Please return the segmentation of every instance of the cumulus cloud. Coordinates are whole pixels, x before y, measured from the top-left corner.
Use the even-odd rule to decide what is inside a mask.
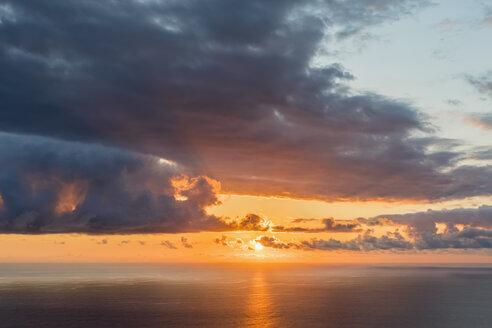
[[[271,222],[266,219],[265,218],[255,214],[249,213],[244,217],[239,219],[233,220],[229,220],[228,226],[233,230],[256,231],[265,231],[270,230]]]
[[[176,190],[172,184],[172,179],[181,174],[172,167],[163,164],[155,157],[98,145],[59,141],[54,139],[1,133],[0,138],[0,194],[3,201],[0,211],[0,233],[67,233],[71,232],[119,234],[157,232],[186,232],[206,230],[227,230],[227,226],[216,217],[207,215],[203,208],[216,202],[215,195],[207,179],[200,177],[189,179],[189,185],[179,192],[186,199],[180,200],[175,199]]]
[[[183,166],[194,176],[206,175],[221,181],[225,192],[325,199],[413,199],[432,200],[489,194],[492,186],[491,168],[485,167],[453,168],[462,154],[442,146],[442,141],[434,136],[424,116],[410,104],[371,93],[361,93],[351,89],[348,83],[356,76],[337,62],[321,66],[312,64],[319,53],[330,48],[330,40],[349,38],[366,32],[370,27],[413,12],[429,2],[420,0],[322,1],[307,2],[298,0],[270,1],[189,0],[104,2],[92,0],[80,2],[70,1],[44,3],[32,1],[4,1],[9,14],[3,15],[0,30],[0,96],[4,110],[0,112],[0,130],[100,143],[166,158]],[[417,138],[416,133],[428,133],[427,137]]]

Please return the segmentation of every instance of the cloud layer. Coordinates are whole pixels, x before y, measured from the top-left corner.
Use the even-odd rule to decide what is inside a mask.
[[[344,229],[344,232],[359,232],[365,227],[365,232],[352,239],[346,240],[341,240],[333,238],[325,239],[315,238],[299,242],[286,243],[276,237],[263,236],[257,240],[265,247],[288,249],[318,250],[331,251],[337,250],[360,251],[395,251],[418,250],[455,249],[487,249],[492,248],[492,206],[483,206],[473,209],[461,209],[422,212],[394,215],[383,215],[367,219],[363,218],[354,219],[349,226],[357,229]],[[314,228],[291,227],[281,230],[272,229],[273,232],[340,232],[335,229],[326,229],[335,226],[348,227],[347,221],[337,222],[332,219],[321,220],[326,228]],[[373,227],[386,227],[386,233],[376,235]]]
[[[106,144],[163,157],[179,163],[192,175],[207,175],[221,181],[224,191],[245,194],[276,195],[329,200],[344,199],[408,199],[431,200],[457,198],[487,194],[492,190],[492,170],[488,167],[454,167],[463,154],[452,150],[446,142],[435,137],[424,116],[410,104],[376,94],[358,93],[348,85],[355,76],[338,63],[319,63],[320,55],[330,51],[330,41],[356,37],[369,31],[372,26],[414,12],[428,2],[415,0],[333,1],[230,1],[226,0],[136,1],[103,2],[91,1],[53,1],[44,4],[38,1],[3,1],[4,12],[0,26],[0,94],[3,109],[0,113],[0,130]]]

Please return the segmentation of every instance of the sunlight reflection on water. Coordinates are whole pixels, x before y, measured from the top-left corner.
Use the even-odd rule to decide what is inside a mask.
[[[253,327],[272,327],[276,324],[273,316],[272,297],[266,281],[265,273],[263,269],[259,269],[253,273],[247,298],[248,299],[247,306],[247,322],[246,326]]]

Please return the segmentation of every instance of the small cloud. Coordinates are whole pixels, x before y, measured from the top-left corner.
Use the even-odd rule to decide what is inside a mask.
[[[223,235],[222,236],[219,240],[219,238],[217,238],[213,241],[217,244],[224,246],[229,246],[228,239],[227,241],[227,236]]]
[[[302,218],[295,218],[297,219],[292,219],[291,222],[294,223],[305,223],[309,222],[318,221],[318,219],[308,218],[310,219]]]
[[[465,77],[468,83],[471,85],[480,93],[487,96],[492,97],[492,71],[489,71],[481,75],[466,75]]]
[[[286,243],[274,236],[268,237],[270,236],[260,236],[253,241],[254,244],[258,243],[262,245],[263,247],[267,247],[279,249],[291,249],[289,248],[299,249],[300,247],[298,244],[294,243]]]
[[[492,113],[477,113],[473,114],[463,115],[463,121],[471,125],[484,130],[492,130]]]
[[[170,249],[177,249],[177,247],[171,242],[167,240],[165,241],[161,241],[160,245],[166,247]]]
[[[128,240],[125,240],[121,241],[118,245],[118,246],[122,246],[130,243],[130,241]]]
[[[185,248],[193,248],[193,246],[189,243],[187,238],[183,237],[181,237],[181,242]]]
[[[103,239],[97,243],[100,244],[104,245],[108,244],[108,240],[106,239]]]
[[[216,238],[214,241],[215,243],[219,245],[228,247],[232,248],[241,249],[245,249],[245,247],[247,247],[244,242],[241,238],[237,238],[234,240],[229,240],[228,236],[222,235],[221,238]]]
[[[142,246],[146,245],[146,242],[144,241],[138,241],[138,243]]]
[[[448,99],[444,101],[446,102],[444,103],[446,103],[453,106],[462,106],[463,104],[460,100],[456,99]]]

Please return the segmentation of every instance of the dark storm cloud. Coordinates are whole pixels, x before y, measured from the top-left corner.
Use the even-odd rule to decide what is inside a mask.
[[[65,139],[103,143],[164,157],[177,162],[194,175],[206,175],[220,180],[225,192],[325,199],[419,199],[432,200],[490,194],[492,187],[491,169],[484,167],[452,168],[462,155],[445,146],[436,137],[415,138],[415,133],[432,132],[423,116],[409,104],[376,94],[357,93],[345,84],[355,77],[336,62],[320,67],[311,64],[319,53],[330,49],[330,40],[347,38],[364,32],[372,26],[412,12],[427,3],[418,0],[326,1],[239,1],[219,0],[197,1],[45,1],[3,1],[0,28],[0,129],[13,132],[45,135]]]
[[[174,198],[176,191],[171,182],[172,178],[178,176],[176,169],[161,162],[155,157],[92,144],[59,141],[41,137],[23,136],[1,133],[0,138],[0,233],[65,233],[69,232],[118,234],[156,232],[179,232],[228,229],[218,218],[206,214],[203,207],[215,203],[216,199],[211,187],[205,178],[191,179],[188,187],[181,191],[180,196],[188,195],[186,200],[178,201]]]

